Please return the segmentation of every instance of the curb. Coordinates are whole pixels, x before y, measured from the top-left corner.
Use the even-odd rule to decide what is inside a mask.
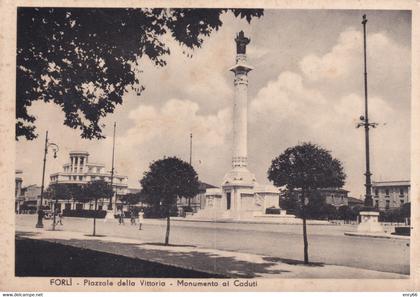
[[[410,240],[410,238],[409,236],[391,235],[383,233],[384,234],[378,233],[366,233],[350,232],[346,232],[343,234],[347,236],[362,237],[380,238],[391,239],[406,240]]]

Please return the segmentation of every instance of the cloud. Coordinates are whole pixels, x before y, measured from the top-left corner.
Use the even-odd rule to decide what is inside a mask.
[[[343,161],[348,177],[346,187],[356,195],[363,192],[363,179],[365,151],[363,129],[355,129],[364,111],[363,84],[354,78],[362,78],[361,65],[361,33],[350,28],[341,33],[335,45],[322,55],[308,54],[299,61],[299,72],[284,71],[260,89],[250,103],[251,130],[259,135],[258,142],[251,141],[251,154],[255,155],[262,151],[266,154],[259,154],[259,163],[269,164],[273,156],[277,155],[287,148],[303,141],[314,142],[330,150],[334,156]],[[409,66],[405,63],[386,63],[390,61],[396,61],[408,53],[407,49],[399,46],[383,33],[374,33],[369,36],[371,56],[369,60],[373,72],[379,72],[372,75],[369,85],[372,91],[369,97],[370,115],[371,122],[381,123],[378,129],[371,131],[371,163],[375,179],[405,179],[409,171],[409,136],[401,131],[409,131],[409,120],[407,114],[393,106],[392,96],[396,89],[388,90],[387,86],[407,83],[405,75]],[[272,148],[261,149],[261,143],[270,143]],[[263,167],[256,176],[266,175]]]
[[[159,108],[149,105],[140,105],[129,113],[128,117],[135,124],[117,138],[119,153],[120,170],[126,174],[140,177],[147,168],[150,162],[166,156],[177,156],[186,161],[189,161],[189,149],[190,133],[193,133],[193,152],[196,169],[208,177],[204,172],[214,172],[213,166],[224,169],[219,160],[225,163],[224,158],[218,158],[214,151],[224,152],[223,146],[229,141],[228,137],[231,132],[231,109],[222,109],[211,115],[201,115],[198,103],[187,100],[172,98]]]
[[[328,52],[322,55],[310,54],[304,57],[299,64],[301,70],[304,76],[309,82],[315,83],[325,82],[324,87],[332,88],[332,84],[337,86],[342,93],[361,88],[363,80],[363,36],[361,31],[350,27],[348,28],[339,35],[337,42]],[[410,86],[410,50],[407,46],[402,46],[387,36],[386,32],[376,32],[367,35],[367,61],[369,84],[369,89],[375,93],[386,92],[398,89],[404,89],[406,93]]]
[[[287,71],[281,73],[276,80],[267,82],[267,85],[260,89],[256,96],[250,103],[250,112],[251,120],[256,121],[261,118],[267,118],[274,119],[277,121],[292,118],[299,115],[306,110],[308,104],[324,105],[327,101],[317,89],[307,88],[303,83],[302,75],[292,72]]]

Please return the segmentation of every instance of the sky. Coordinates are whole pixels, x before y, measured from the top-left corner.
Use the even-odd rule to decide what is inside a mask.
[[[45,131],[49,130],[49,139],[60,147],[57,158],[48,155],[46,174],[62,171],[62,165],[67,162],[70,150],[88,150],[90,162],[103,162],[110,171],[111,165],[113,122],[117,122],[115,168],[117,173],[127,175],[130,187],[139,188],[139,181],[152,162],[166,156],[175,156],[189,161],[189,134],[193,133],[193,147],[192,164],[203,181],[220,187],[224,175],[231,167],[233,89],[233,74],[227,70],[235,63],[235,34],[241,30],[252,40],[247,48],[248,64],[256,68],[249,74],[248,107],[248,167],[259,183],[268,183],[267,172],[272,160],[287,148],[305,142],[315,143],[330,151],[332,156],[342,161],[347,178],[344,188],[350,191],[349,195],[358,198],[364,193],[365,154],[363,129],[356,129],[359,118],[364,112],[363,55],[362,14],[367,13],[369,114],[370,120],[380,125],[371,131],[371,169],[374,181],[410,179],[411,27],[411,13],[406,11],[302,10],[264,10],[264,16],[249,23],[228,13],[222,15],[223,27],[206,38],[201,48],[189,52],[192,56],[185,55],[185,50],[167,35],[162,38],[171,47],[171,54],[166,57],[167,66],[160,68],[142,58],[138,74],[146,89],[140,96],[129,90],[124,96],[122,105],[104,119],[106,140],[82,140],[79,131],[63,126],[64,116],[57,105],[35,102],[29,111],[37,117],[36,125],[39,137],[31,142],[21,139],[16,143],[16,168],[23,170],[23,185],[41,184],[43,150]]]

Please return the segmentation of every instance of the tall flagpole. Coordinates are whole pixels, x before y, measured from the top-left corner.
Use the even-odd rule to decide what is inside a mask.
[[[112,160],[111,177],[111,187],[112,191],[108,207],[109,210],[112,210],[112,199],[114,195],[113,187],[114,169],[114,163],[115,145],[115,136],[116,126],[116,122],[114,122],[113,140]]]
[[[192,165],[192,138],[193,136],[191,132],[190,135],[190,149],[189,164]],[[191,207],[191,198],[188,198],[188,207]]]
[[[190,151],[189,164],[192,165],[192,138],[193,136],[191,132],[190,135]]]

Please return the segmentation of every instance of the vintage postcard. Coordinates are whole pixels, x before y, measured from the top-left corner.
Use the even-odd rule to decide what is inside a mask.
[[[0,52],[2,80],[1,96],[2,200],[1,214],[0,291],[31,292],[66,291],[393,291],[416,292],[419,288],[419,126],[418,1],[305,1],[293,3],[286,1],[3,1]]]

